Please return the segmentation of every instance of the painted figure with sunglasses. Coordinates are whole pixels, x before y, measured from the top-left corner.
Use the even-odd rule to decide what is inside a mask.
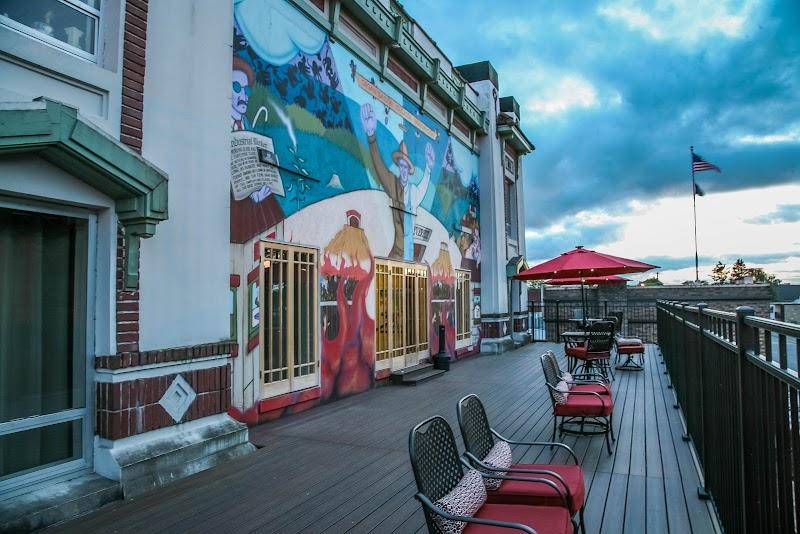
[[[250,95],[252,90],[251,83],[254,77],[253,72],[248,63],[238,56],[233,56],[232,86],[231,116],[232,124],[232,131],[250,130],[251,125],[246,115]]]

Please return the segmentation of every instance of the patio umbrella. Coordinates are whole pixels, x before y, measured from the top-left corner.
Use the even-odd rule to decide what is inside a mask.
[[[601,253],[586,249],[582,246],[576,246],[576,248],[547,261],[532,267],[517,274],[514,278],[522,280],[580,279],[582,296],[583,318],[586,319],[586,305],[584,287],[586,278],[606,276],[647,271],[658,266],[634,260]]]
[[[601,276],[581,278],[577,277],[573,278],[558,278],[549,280],[545,282],[548,285],[555,285],[559,286],[568,285],[580,285],[582,282],[588,285],[592,285],[596,284],[600,285],[611,284],[630,281],[630,279],[615,275],[611,275],[607,276]]]

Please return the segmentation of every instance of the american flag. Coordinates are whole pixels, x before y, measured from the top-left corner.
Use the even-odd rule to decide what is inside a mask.
[[[717,166],[705,160],[700,156],[698,154],[692,153],[692,168],[693,172],[710,171],[712,170],[721,173],[721,169]]]

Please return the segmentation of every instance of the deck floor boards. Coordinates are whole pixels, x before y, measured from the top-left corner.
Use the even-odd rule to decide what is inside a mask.
[[[128,532],[138,534],[153,532],[385,532],[412,533],[425,531],[424,517],[413,495],[416,490],[408,459],[407,442],[409,428],[424,418],[440,413],[452,424],[462,448],[455,415],[456,400],[471,392],[481,396],[493,426],[509,439],[524,441],[548,441],[552,431],[551,408],[537,357],[548,348],[563,354],[560,344],[536,343],[499,356],[482,356],[453,364],[451,373],[414,387],[383,387],[250,429],[251,441],[260,447],[256,452],[135,499],[113,503],[92,514],[53,528],[61,532]],[[689,445],[682,440],[681,420],[656,346],[648,345],[643,372],[616,371],[614,385],[615,405],[613,454],[609,456],[602,436],[589,437],[563,436],[562,441],[572,447],[585,470],[587,489],[586,521],[589,532],[713,533],[713,511],[708,503],[697,498],[698,477]],[[538,463],[566,461],[567,454],[558,448],[513,446],[515,462]]]

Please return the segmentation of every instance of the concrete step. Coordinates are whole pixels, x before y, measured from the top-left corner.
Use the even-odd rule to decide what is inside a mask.
[[[402,381],[402,385],[408,385],[413,386],[434,378],[435,378],[447,372],[443,370],[433,369],[429,370],[415,373],[409,376],[403,377]]]
[[[52,484],[8,500],[0,501],[0,532],[27,532],[43,528],[75,518],[95,510],[108,503],[122,498],[122,489],[119,482],[107,479],[95,474],[88,474],[69,480]]]
[[[447,371],[442,370],[438,370],[434,368],[433,364],[422,364],[395,371],[391,375],[393,384],[410,385],[414,385],[436,377]]]

